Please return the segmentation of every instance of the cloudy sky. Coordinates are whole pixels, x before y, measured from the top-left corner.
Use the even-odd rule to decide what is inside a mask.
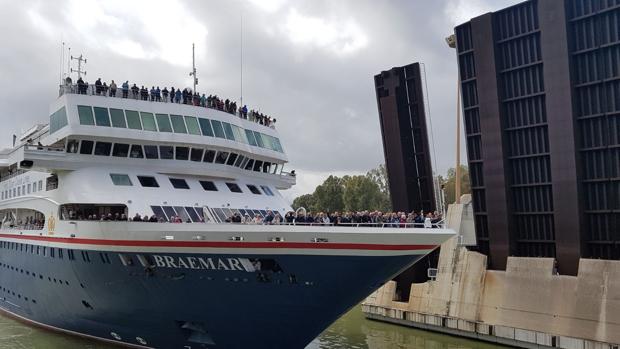
[[[56,96],[61,73],[61,41],[67,42],[73,55],[84,54],[87,58],[87,80],[93,83],[97,79],[135,82],[140,85],[191,86],[191,43],[195,42],[200,91],[240,99],[240,49],[243,45],[243,88],[244,102],[276,117],[282,142],[290,160],[289,168],[298,171],[298,185],[284,194],[290,198],[312,191],[328,174],[363,173],[384,161],[374,91],[373,76],[383,70],[417,61],[425,63],[438,172],[443,173],[454,164],[456,83],[457,74],[455,54],[444,42],[455,26],[473,17],[519,2],[514,0],[455,0],[433,1],[411,0],[389,1],[367,0],[218,0],[192,1],[114,0],[22,1],[0,0],[0,78],[2,89],[0,93],[0,148],[10,145],[11,137],[38,122],[47,122],[49,104]]]

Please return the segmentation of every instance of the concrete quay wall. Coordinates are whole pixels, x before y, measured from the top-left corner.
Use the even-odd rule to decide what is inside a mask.
[[[389,282],[367,298],[362,307],[367,317],[382,320],[526,348],[541,347],[557,347],[575,349],[604,348],[617,349],[620,342],[620,261],[581,259],[577,277],[554,274],[554,259],[509,257],[506,272],[486,270],[486,257],[458,245],[455,238],[442,245],[436,280],[420,284],[412,284],[409,302],[395,301],[396,282]]]

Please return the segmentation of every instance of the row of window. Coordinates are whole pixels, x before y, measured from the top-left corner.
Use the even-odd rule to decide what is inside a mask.
[[[38,182],[25,184],[20,186],[15,187],[11,189],[5,190],[0,193],[1,200],[3,200],[21,196],[27,195],[38,192],[43,190],[43,181],[39,180]]]
[[[205,208],[194,207],[172,206],[151,206],[152,211],[156,217],[161,218],[166,221],[172,221],[174,217],[180,217],[183,222],[191,222],[198,223],[214,221],[218,223],[224,222],[233,215],[237,214],[243,217],[247,214],[251,219],[258,215],[264,218],[267,214],[267,210],[249,209],[239,209],[204,207]],[[279,214],[279,211],[273,211],[274,214]]]
[[[79,105],[78,110],[80,125],[112,127],[159,132],[199,135],[226,139],[276,151],[283,152],[281,144],[278,138],[248,129],[244,129],[233,124],[217,120],[190,116],[172,115],[110,108],[95,107]]]
[[[109,174],[114,185],[119,186],[134,186],[128,174]],[[147,187],[156,188],[160,186],[156,178],[151,176],[137,176],[138,181],[142,187]],[[262,192],[256,185],[248,184],[246,186],[251,193],[258,195],[264,194],[270,196],[274,196],[273,191],[267,186],[261,185]],[[171,185],[176,189],[185,189],[189,191],[190,187],[185,179],[175,178],[169,178]],[[200,180],[198,182],[205,191],[220,191],[213,181]],[[243,193],[243,191],[238,184],[230,182],[225,183],[230,192],[239,193]]]
[[[252,159],[243,155],[231,152],[178,146],[165,146],[129,144],[84,140],[80,141],[76,140],[69,140],[67,144],[67,152],[72,153],[79,153],[85,155],[110,156],[125,158],[176,160],[200,162],[221,164],[238,167],[247,170],[259,172],[277,174],[277,171],[283,169],[279,164]]]
[[[49,133],[52,134],[58,130],[62,128],[68,124],[67,116],[65,107],[64,106],[50,116]]]

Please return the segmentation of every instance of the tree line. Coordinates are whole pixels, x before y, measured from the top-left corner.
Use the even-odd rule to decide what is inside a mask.
[[[310,211],[319,212],[378,210],[384,212],[392,211],[387,172],[383,164],[363,175],[345,176],[341,177],[330,175],[321,185],[317,186],[313,193],[302,195],[294,199],[292,206],[295,210],[302,206]],[[455,202],[455,188],[456,172],[454,168],[449,168],[446,177],[437,176],[439,184],[444,186],[445,199],[447,204]],[[471,192],[468,167],[461,164],[461,194],[467,194]]]
[[[302,207],[314,212],[321,211],[331,212],[338,211],[357,211],[368,210],[391,211],[391,204],[387,179],[387,174],[384,164],[370,171],[364,175],[345,176],[341,177],[331,175],[310,194],[301,195],[294,200],[292,205],[294,209]]]

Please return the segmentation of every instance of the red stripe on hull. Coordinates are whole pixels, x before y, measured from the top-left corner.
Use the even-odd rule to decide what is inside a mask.
[[[160,241],[138,240],[116,240],[100,239],[68,238],[41,236],[30,236],[6,234],[0,234],[0,237],[13,239],[41,241],[60,243],[90,245],[133,247],[192,247],[215,248],[240,248],[273,249],[283,248],[290,249],[313,249],[336,250],[377,250],[392,251],[415,250],[427,250],[434,249],[437,245],[400,245],[378,244],[350,243],[342,243],[280,242],[240,242],[196,241],[180,241],[164,240]]]

